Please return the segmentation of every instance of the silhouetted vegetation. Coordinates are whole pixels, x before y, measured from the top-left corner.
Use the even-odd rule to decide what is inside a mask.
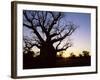
[[[83,51],[84,55],[81,55],[77,57],[77,56],[73,54],[75,53],[71,53],[70,57],[66,58],[63,58],[62,55],[58,56],[57,57],[57,53],[68,49],[68,48],[72,46],[71,40],[69,38],[74,32],[77,28],[77,25],[76,25],[71,22],[66,22],[64,19],[64,13],[62,12],[38,11],[23,10],[23,27],[25,27],[31,30],[31,38],[28,36],[24,35],[23,38],[23,69],[40,68],[60,67],[64,67],[64,66],[68,67],[77,66],[85,66],[90,65],[90,56],[88,54],[90,53],[87,51]],[[35,47],[37,48],[41,51],[36,52],[33,50],[31,49]],[[61,43],[65,42],[64,43],[64,44]],[[39,55],[36,55],[37,54]]]
[[[24,54],[24,64],[23,68],[25,69],[40,68],[46,68],[61,67],[68,67],[83,66],[90,66],[91,64],[91,56],[90,56],[88,51],[82,51],[84,52],[81,54],[78,55],[80,56],[77,56],[73,53],[71,53],[69,57],[64,58],[60,55],[55,57],[57,58],[55,58],[56,60],[55,65],[53,61],[53,63],[51,66],[51,63],[48,62],[47,64],[48,59],[47,61],[45,60],[41,60],[43,59],[39,56],[35,57],[34,58],[32,54],[34,53],[26,54]],[[52,63],[52,59],[53,58],[49,59]],[[83,53],[85,52],[85,54]]]

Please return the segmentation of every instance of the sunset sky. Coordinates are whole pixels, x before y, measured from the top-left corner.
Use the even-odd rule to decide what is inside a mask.
[[[71,41],[72,39],[73,46],[69,48],[66,50],[64,55],[69,55],[69,53],[73,52],[77,55],[83,51],[84,50],[90,51],[91,43],[91,22],[90,24],[91,20],[90,22],[91,18],[91,15],[88,13],[75,13],[68,12],[64,13],[65,15],[64,20],[73,22],[75,25],[79,25],[79,26],[76,30],[70,37]],[[23,29],[24,33],[24,35],[30,36],[30,30],[24,27]]]
[[[66,18],[68,21],[72,21],[74,24],[79,25],[79,26],[76,31],[75,31],[71,37],[73,44],[73,46],[68,49],[67,52],[74,52],[76,55],[80,53],[84,50],[90,51],[91,43],[91,20],[90,22],[91,18],[90,20],[91,16],[92,15],[85,13],[66,13]]]

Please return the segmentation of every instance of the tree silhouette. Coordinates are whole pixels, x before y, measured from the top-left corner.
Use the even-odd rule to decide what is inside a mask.
[[[73,52],[70,54],[70,58],[75,58],[76,56]]]
[[[89,51],[84,51],[82,52],[85,57],[88,56],[89,56]]]
[[[23,41],[24,41],[23,48],[23,53],[26,53],[24,54],[28,53],[32,53],[33,51],[33,55],[34,54],[33,50],[32,52],[31,49],[34,45],[32,42],[32,40],[29,40],[27,36],[24,36]]]
[[[79,57],[83,57],[83,55],[81,54],[79,54]]]
[[[31,48],[35,46],[36,47],[40,49],[40,56],[42,60],[50,61],[49,60],[51,61],[49,62],[55,62],[57,52],[59,52],[67,49],[72,46],[72,42],[71,44],[70,40],[68,40],[68,37],[72,35],[72,33],[76,30],[77,26],[71,22],[69,22],[67,23],[64,19],[64,13],[62,12],[58,12],[42,11],[36,11],[24,10],[23,13],[23,26],[29,28],[31,31],[32,29],[32,43],[30,47]],[[63,44],[61,43],[66,42]]]

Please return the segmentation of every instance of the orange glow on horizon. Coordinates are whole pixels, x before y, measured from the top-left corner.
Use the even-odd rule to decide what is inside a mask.
[[[58,52],[57,55],[64,58],[70,57],[71,52],[72,53],[76,56],[79,56],[79,54],[83,54],[82,51],[89,51],[90,52],[90,50],[65,50],[67,51]],[[90,53],[90,54],[91,54],[92,53]]]

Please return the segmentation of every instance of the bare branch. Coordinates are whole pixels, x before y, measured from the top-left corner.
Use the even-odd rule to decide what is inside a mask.
[[[24,52],[28,51],[26,52],[30,51],[35,45],[38,49],[39,48],[41,47],[39,43],[37,42],[38,43],[34,42],[36,43],[31,42],[34,41],[28,38],[29,37],[24,37],[23,39],[24,43],[24,47],[23,45]]]
[[[67,40],[69,36],[71,36],[77,28],[77,26],[71,22],[69,22],[69,23],[64,20],[63,12],[57,12],[41,11],[35,11],[31,12],[33,11],[26,12],[28,11],[24,11],[23,13],[26,20],[24,21],[23,22],[23,26],[24,26],[32,30],[33,35],[32,36],[33,39],[31,41],[27,41],[26,39],[25,46],[28,48],[26,49],[31,48],[35,46],[38,48],[42,47],[46,47],[49,51],[49,48],[58,52],[61,51],[65,50],[72,46],[72,44],[70,42],[66,41],[65,42],[65,44],[64,44],[62,45],[63,41],[64,43],[65,38]],[[55,47],[54,48],[54,43],[57,43]],[[62,46],[62,47],[60,46],[63,45]],[[60,47],[61,47],[61,48],[58,48]],[[48,47],[49,46],[51,47]]]
[[[66,27],[69,26],[67,29],[67,31],[63,36],[56,39],[54,39],[53,38],[52,43],[54,43],[58,41],[63,40],[67,37],[71,35],[77,28],[74,24],[69,24],[71,25],[66,25]],[[65,30],[63,28],[63,30],[61,32]]]
[[[67,44],[63,45],[63,47],[59,49],[57,49],[57,52],[63,51],[67,49],[73,45],[70,43],[65,43]]]
[[[31,28],[33,27],[27,24],[23,23],[23,26],[28,26],[26,27]]]
[[[57,35],[61,35],[61,34],[65,29],[65,27],[60,30],[56,28],[55,27],[56,31],[52,34],[50,36],[51,38],[57,36]]]
[[[31,20],[29,19],[27,14],[25,10],[23,13],[27,20],[32,26],[26,25],[28,24],[23,23],[23,25],[33,30],[34,32],[41,42],[45,42],[44,41],[39,33],[36,28],[33,24]]]
[[[50,12],[52,16],[53,20],[50,26],[49,27],[48,32],[50,32],[55,24],[57,23],[57,20],[58,22],[61,16],[61,13],[59,11],[58,15],[56,15],[55,17],[53,12]]]

